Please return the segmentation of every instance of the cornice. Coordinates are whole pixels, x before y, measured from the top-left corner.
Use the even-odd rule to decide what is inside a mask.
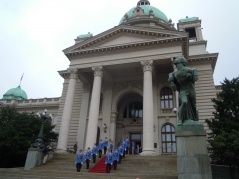
[[[60,70],[62,71],[58,71],[59,75],[63,77],[65,80],[65,78],[70,76],[69,72],[66,70]]]
[[[180,22],[179,20],[178,25],[191,24],[200,23],[201,25],[201,20],[199,19],[197,20],[190,21],[184,22]]]
[[[205,40],[200,40],[202,41],[189,42],[189,46],[197,45],[202,44],[203,44],[207,45],[207,41]]]

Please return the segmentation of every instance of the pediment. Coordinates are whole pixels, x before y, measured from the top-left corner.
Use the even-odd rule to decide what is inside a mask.
[[[181,38],[187,38],[187,34],[184,32],[175,31],[171,30],[165,30],[153,28],[143,28],[139,27],[123,26],[116,26],[116,27],[104,32],[89,39],[87,39],[72,46],[62,51],[66,54],[66,55],[82,51],[92,50],[96,49],[109,48],[117,46],[117,47],[125,45],[134,45],[145,42],[148,43],[152,41],[159,40],[167,40]]]
[[[152,36],[144,36],[136,34],[124,33],[120,33],[108,39],[98,43],[91,46],[90,47],[90,48],[95,47],[93,48],[106,47],[118,45],[129,44],[134,43],[138,43],[144,41],[148,41],[154,39],[154,37]]]

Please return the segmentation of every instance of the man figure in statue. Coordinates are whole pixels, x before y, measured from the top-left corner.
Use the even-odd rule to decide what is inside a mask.
[[[185,120],[189,120],[198,121],[198,113],[196,105],[196,96],[194,84],[198,79],[198,73],[196,69],[186,67],[187,60],[186,59],[182,57],[178,57],[173,62],[177,69],[177,70],[169,74],[169,78],[168,80],[171,84],[173,90],[176,91],[176,89],[179,93],[179,99],[178,120],[178,125],[182,125],[185,121]]]

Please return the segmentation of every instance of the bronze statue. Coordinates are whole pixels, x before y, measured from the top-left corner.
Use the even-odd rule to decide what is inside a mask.
[[[187,60],[186,59],[182,57],[178,57],[173,62],[177,69],[177,70],[169,74],[169,78],[168,81],[171,82],[172,89],[175,91],[177,90],[179,93],[179,99],[178,120],[178,125],[182,125],[185,121],[185,120],[189,120],[198,121],[198,113],[196,105],[196,96],[194,84],[198,79],[198,73],[196,69],[194,68],[190,68],[186,67]]]

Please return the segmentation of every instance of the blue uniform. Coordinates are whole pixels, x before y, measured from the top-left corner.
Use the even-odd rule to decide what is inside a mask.
[[[123,158],[125,157],[126,147],[127,149],[125,139],[122,143],[123,153]]]
[[[117,163],[119,160],[119,154],[117,148],[113,153],[113,160],[114,166],[114,170],[117,169]]]
[[[127,138],[125,141],[126,145],[126,154],[128,154],[128,151],[130,146],[130,142]]]
[[[109,148],[112,153],[113,147],[113,143],[110,143],[110,144]]]
[[[92,154],[96,154],[97,156],[98,151],[98,147],[96,146],[95,145],[92,149]]]
[[[103,142],[101,141],[98,146],[99,156],[100,159],[102,155],[102,151],[104,147],[103,144]]]
[[[90,150],[89,149],[86,153],[86,159],[91,160],[92,155],[92,151]]]
[[[80,153],[78,154],[77,155],[76,160],[76,164],[77,172],[80,172],[82,165],[84,161],[84,154]]]
[[[136,143],[132,142],[132,154],[134,154],[135,150],[135,144]]]
[[[108,140],[106,138],[103,143],[104,149],[104,153],[105,155],[107,150],[108,144]]]
[[[104,147],[103,142],[100,142],[98,146],[98,150],[103,150]]]
[[[104,147],[108,147],[108,140],[106,138],[103,143],[104,145]]]
[[[128,139],[126,139],[126,146],[129,147],[130,147],[130,143]]]
[[[106,163],[106,173],[110,173],[111,167],[111,166],[113,163],[113,157],[112,153],[108,153],[106,156],[105,165]]]
[[[78,153],[76,159],[76,163],[80,163],[83,164],[84,160],[84,154],[80,153]]]
[[[85,168],[89,169],[89,165],[92,155],[92,151],[90,150],[89,149],[86,153],[86,161],[87,167]]]
[[[93,162],[94,164],[96,161],[96,156],[98,152],[98,148],[99,147],[95,146],[92,148]]]
[[[124,151],[121,145],[120,145],[117,150],[118,150],[119,156],[119,163],[120,165],[121,161]]]

